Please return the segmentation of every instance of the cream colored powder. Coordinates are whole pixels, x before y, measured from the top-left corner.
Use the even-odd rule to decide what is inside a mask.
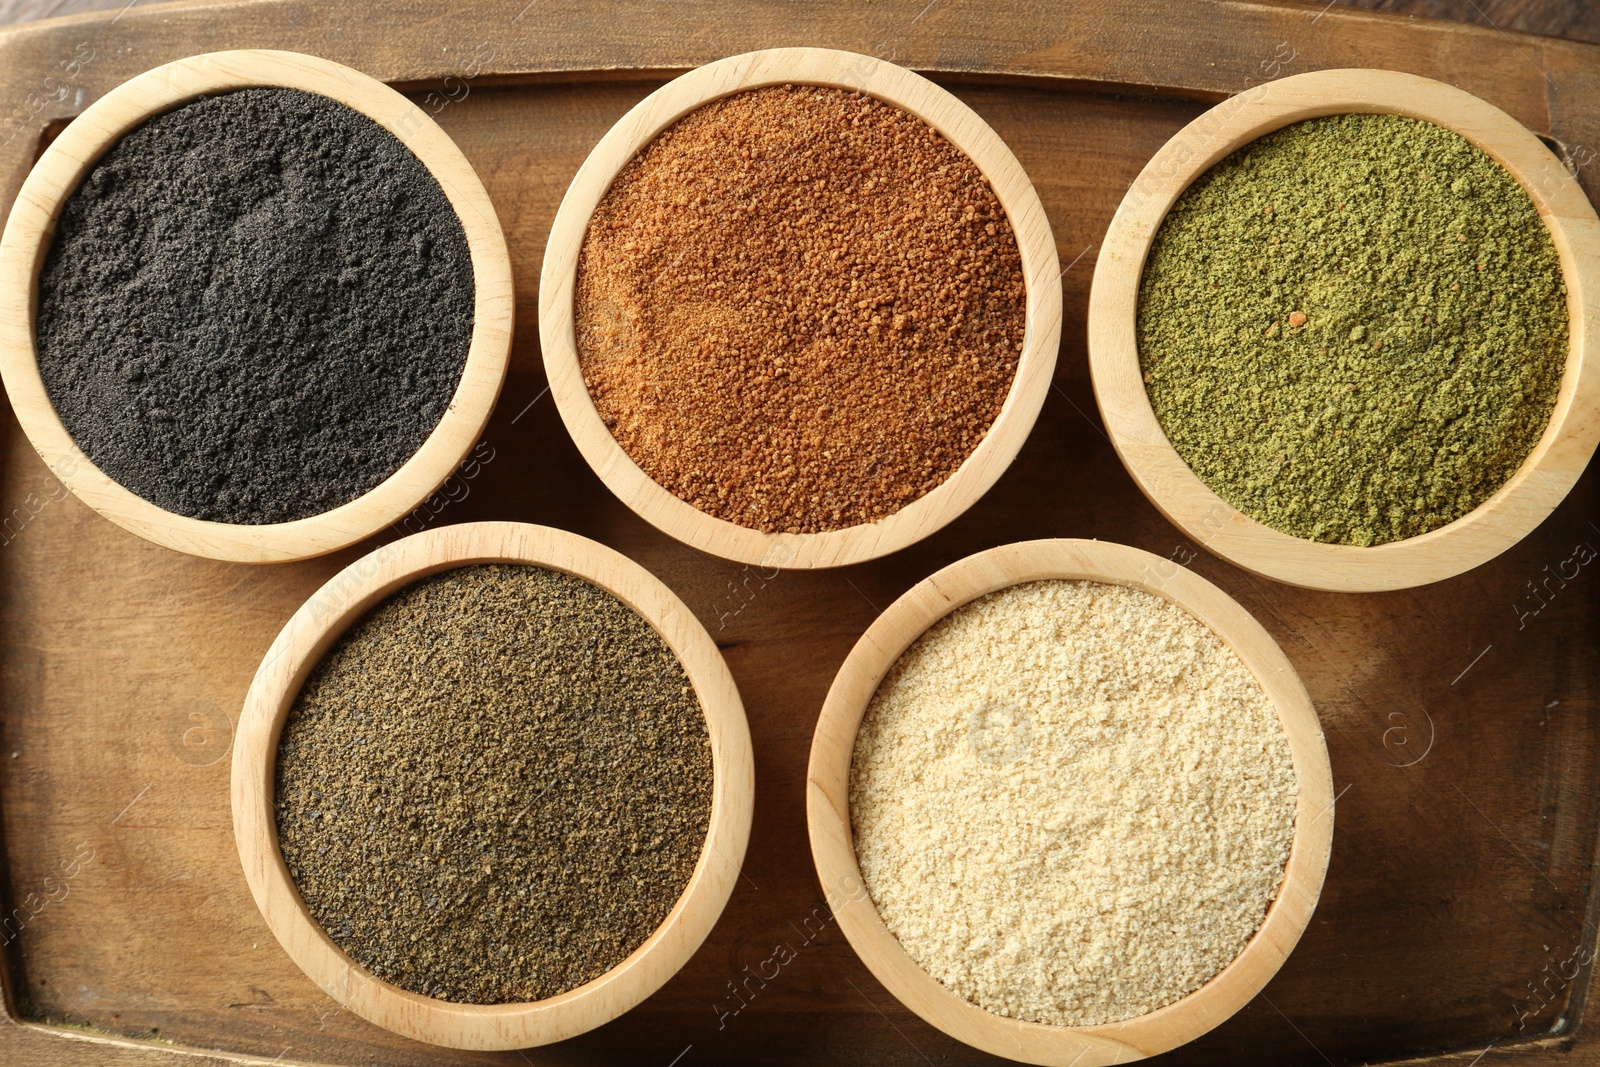
[[[1278,891],[1291,844],[1297,790],[1286,736],[1270,702],[1236,654],[1202,623],[1160,597],[1124,587],[1091,582],[1045,581],[1010,587],[973,602],[940,621],[906,651],[878,688],[858,733],[851,775],[851,812],[857,852],[868,891],[885,923],[921,967],[956,994],[993,1013],[1047,1024],[1081,1026],[1124,1020],[1171,1004],[1215,976],[1242,951]]]

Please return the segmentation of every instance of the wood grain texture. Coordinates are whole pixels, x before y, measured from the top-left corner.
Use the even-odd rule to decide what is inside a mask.
[[[232,811],[239,857],[257,905],[279,943],[316,984],[356,1015],[415,1040],[462,1049],[515,1049],[547,1044],[586,1032],[623,1014],[660,988],[702,944],[732,892],[748,842],[754,789],[749,730],[734,681],[709,634],[680,599],[641,566],[602,544],[559,530],[508,521],[446,525],[388,543],[349,565],[308,599],[271,644],[245,698],[232,758]],[[480,563],[526,563],[571,574],[610,592],[652,625],[682,664],[705,715],[713,761],[713,797],[705,844],[687,885],[662,924],[621,963],[581,986],[541,1001],[487,1005],[455,1003],[410,992],[372,975],[331,940],[310,913],[294,884],[278,845],[274,795],[276,757],[281,729],[308,675],[344,632],[370,609],[405,586],[443,570]]]
[[[540,285],[540,335],[546,374],[556,406],[577,447],[608,489],[652,525],[698,549],[733,561],[767,567],[806,569],[854,564],[895,552],[940,529],[969,508],[1002,475],[1031,431],[1052,380],[1061,332],[1060,267],[1051,230],[1037,193],[1011,151],[983,120],[951,93],[906,69],[864,54],[817,48],[759,50],[716,61],[671,81],[631,109],[597,144],[575,176],[556,215],[545,250]],[[1016,240],[1026,292],[1026,329],[1013,383],[1000,412],[978,445],[944,483],[879,522],[814,533],[769,533],[730,522],[697,509],[650,478],[620,446],[602,420],[583,376],[575,332],[574,294],[580,253],[593,213],[620,172],[661,131],[695,109],[734,92],[787,83],[823,85],[868,93],[921,119],[963,152],[985,177],[1004,210]]]
[[[400,86],[454,138],[483,179],[508,233],[520,312],[507,385],[473,464],[395,532],[322,559],[257,569],[181,556],[127,535],[64,494],[5,414],[0,423],[0,798],[8,1003],[25,1025],[0,1026],[0,1060],[25,1064],[254,1062],[405,1065],[525,1062],[517,1053],[454,1053],[405,1041],[340,1010],[275,944],[237,867],[223,753],[253,672],[284,621],[337,570],[396,534],[463,521],[521,519],[577,531],[637,559],[688,604],[721,646],[747,706],[756,763],[756,812],[743,876],[710,938],[677,976],[632,1013],[585,1035],[526,1054],[531,1063],[798,1063],[996,1063],[925,1024],[880,987],[840,934],[809,865],[803,801],[810,733],[838,664],[884,606],[943,565],[999,543],[1064,535],[1126,542],[1191,567],[1260,619],[1294,665],[1323,719],[1338,798],[1339,838],[1312,924],[1266,991],[1217,1029],[1163,1058],[1169,1064],[1440,1062],[1600,1064],[1583,1015],[1590,953],[1600,751],[1600,586],[1574,546],[1600,544],[1595,472],[1527,540],[1478,570],[1420,590],[1356,596],[1307,591],[1259,579],[1207,554],[1151,507],[1124,472],[1095,414],[1084,345],[1088,282],[1099,243],[1125,189],[1160,146],[1213,102],[1269,76],[1334,66],[1390,67],[1449,81],[1484,98],[1568,151],[1600,141],[1600,66],[1591,47],[1373,14],[1192,0],[1127,3],[1109,18],[1098,4],[618,5],[580,9],[398,2],[370,11],[292,2],[134,8],[111,28],[103,18],[26,26],[0,38],[0,100],[19,101],[16,126],[0,126],[0,208],[6,205],[55,123],[139,71],[201,50],[265,46],[314,51]],[[561,195],[594,143],[670,73],[742,51],[797,43],[880,54],[943,83],[999,133],[1028,172],[1051,220],[1063,273],[1064,332],[1054,383],[1028,443],[988,495],[942,531],[899,553],[845,570],[783,572],[711,559],[661,534],[604,491],[549,404],[534,323],[538,261]],[[64,897],[45,888],[83,844],[94,850]],[[95,53],[72,82],[46,86],[82,43]],[[780,941],[797,956],[774,971]]]
[[[302,559],[343,548],[383,530],[414,509],[450,475],[480,437],[504,380],[512,337],[513,295],[509,258],[495,210],[471,165],[439,127],[406,97],[358,71],[308,55],[273,50],[231,50],[204,54],[164,64],[126,81],[91,105],[47,147],[17,194],[0,240],[0,372],[19,425],[65,488],[119,526],[169,548],[211,558],[253,563]],[[39,276],[61,211],[91,168],[121,137],[153,116],[202,95],[257,86],[294,88],[331,98],[373,119],[408,147],[439,184],[462,225],[474,276],[473,329],[461,378],[443,416],[421,446],[392,475],[357,498],[321,514],[283,523],[244,525],[203,520],[172,513],[130,491],[101,471],[77,444],[52,405],[39,371],[34,332]]]
[[[1336,0],[1340,6],[1425,18],[1444,19],[1500,30],[1595,43],[1600,43],[1600,9],[1588,0]],[[1315,0],[1317,8],[1325,7],[1326,0]]]
[[[124,0],[46,0],[0,0],[0,24],[8,25],[50,18],[101,11],[116,12],[126,4]]]
[[[1175,1048],[1217,1027],[1255,997],[1277,972],[1309,923],[1328,867],[1335,817],[1333,779],[1321,725],[1293,666],[1260,623],[1214,585],[1164,557],[1112,542],[1053,539],[998,546],[954,562],[921,582],[890,605],[853,647],[829,689],[813,739],[807,775],[807,824],[820,883],[842,931],[878,981],[927,1022],[963,1042],[1010,1059],[1056,1067],[1097,1067],[1147,1058]],[[1132,587],[1166,600],[1203,622],[1235,653],[1259,683],[1278,714],[1290,748],[1297,788],[1294,838],[1280,890],[1256,933],[1231,963],[1199,989],[1158,1010],[1122,1022],[1083,1027],[1050,1026],[992,1014],[957,995],[921,969],[882,920],[866,890],[853,843],[850,810],[850,774],[859,725],[880,683],[903,653],[933,624],[976,598],[1017,584],[1048,579],[1084,580]]]
[[[1577,183],[1553,154],[1531,132],[1487,102],[1442,83],[1394,71],[1341,69],[1303,73],[1258,86],[1217,105],[1180,131],[1154,156],[1129,188],[1107,231],[1096,266],[1090,299],[1088,344],[1097,404],[1113,444],[1136,482],[1162,513],[1207,549],[1258,575],[1311,588],[1350,592],[1394,590],[1427,584],[1468,571],[1512,547],[1547,517],[1581,476],[1600,441],[1600,272],[1600,219]],[[1150,404],[1143,379],[1137,336],[1138,297],[1145,262],[1166,213],[1192,182],[1220,160],[1267,133],[1304,119],[1351,112],[1399,114],[1453,129],[1501,164],[1526,191],[1550,233],[1566,285],[1569,329],[1566,365],[1549,423],[1535,446],[1506,484],[1469,514],[1426,534],[1371,547],[1316,542],[1280,532],[1239,511],[1199,479],[1170,443]]]

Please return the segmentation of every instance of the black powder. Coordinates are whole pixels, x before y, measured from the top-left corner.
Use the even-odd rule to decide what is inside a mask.
[[[336,943],[371,973],[405,989],[451,1001],[488,1004],[544,999],[581,985],[620,963],[660,925],[684,890],[699,858],[709,825],[714,770],[706,721],[683,666],[650,624],[615,597],[581,579],[536,567],[497,564],[464,567],[427,578],[400,591],[360,619],[313,670],[286,719],[279,745],[275,789],[276,822],[283,859],[311,914]]]
[[[290,89],[248,89],[196,100],[150,120],[126,134],[94,167],[64,207],[40,277],[36,335],[40,370],[48,394],[69,433],[97,467],[125,487],[169,512],[242,525],[289,521],[328,511],[376,487],[415,453],[442,418],[462,374],[473,323],[473,277],[464,229],[436,180],[398,139],[367,117],[329,98]]]

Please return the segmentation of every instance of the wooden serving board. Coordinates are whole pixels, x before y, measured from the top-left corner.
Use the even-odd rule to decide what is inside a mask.
[[[1600,761],[1600,512],[1592,470],[1553,517],[1510,553],[1455,580],[1409,592],[1361,595],[1310,592],[1247,576],[1186,541],[1141,497],[1103,436],[1088,383],[1083,324],[1097,245],[1124,188],[1165,139],[1212,102],[1269,77],[1332,66],[1386,66],[1452,82],[1498,105],[1567,152],[1593,198],[1600,138],[1600,48],[1444,24],[1314,8],[1142,0],[1111,9],[933,0],[878,5],[706,2],[595,4],[571,11],[548,0],[408,1],[369,8],[296,2],[187,3],[34,24],[0,34],[0,199],[7,206],[46,136],[126,77],[177,57],[220,48],[275,47],[326,55],[405,89],[453,135],[488,187],[512,246],[518,322],[509,383],[475,459],[415,527],[495,518],[540,522],[594,537],[643,563],[693,607],[723,648],[748,708],[756,761],[756,819],[744,875],[713,935],[677,977],[630,1015],[569,1043],[520,1053],[465,1055],[406,1042],[340,1011],[282,953],[250,899],[230,833],[227,743],[257,661],[304,597],[373,542],[318,561],[261,567],[201,561],[139,541],[66,496],[4,413],[0,431],[0,821],[6,925],[0,1063],[184,1064],[200,1049],[223,1062],[363,1064],[828,1062],[962,1064],[986,1060],[900,1009],[857,960],[824,906],[806,842],[804,773],[812,729],[835,670],[880,609],[927,574],[973,551],[1016,540],[1065,536],[1121,541],[1188,563],[1257,615],[1298,668],[1326,727],[1339,806],[1327,886],[1305,937],[1266,992],[1215,1031],[1166,1057],[1171,1064],[1441,1062],[1600,1062],[1583,1015],[1593,959]],[[664,538],[605,493],[566,436],[545,391],[537,343],[535,286],[546,233],[567,181],[609,124],[672,73],[741,50],[808,43],[878,54],[934,76],[991,123],[1027,168],[1053,221],[1067,312],[1056,381],[1037,426],[1012,469],[968,514],[929,540],[882,560],[837,571],[780,573],[718,561]]]

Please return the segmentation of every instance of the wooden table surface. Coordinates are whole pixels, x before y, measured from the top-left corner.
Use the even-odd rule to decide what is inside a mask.
[[[1600,5],[1590,0],[1332,0],[1336,6],[1459,22],[1464,24],[1600,44]],[[116,11],[131,5],[128,0],[0,0],[0,25],[96,11]],[[1300,0],[1300,5],[1314,12],[1328,6],[1326,0]],[[149,3],[155,0],[131,0],[134,5]]]
[[[523,1054],[459,1055],[404,1042],[345,1013],[287,961],[252,905],[233,853],[225,757],[231,723],[259,657],[297,604],[366,546],[303,564],[258,569],[187,558],[134,539],[62,495],[5,410],[0,421],[0,683],[0,911],[29,917],[5,948],[0,1063],[652,1063],[831,1062],[945,1064],[992,1062],[923,1025],[874,982],[831,923],[806,850],[804,758],[823,693],[847,650],[883,606],[937,567],[992,544],[1043,536],[1102,537],[1170,555],[1225,588],[1268,627],[1300,671],[1326,728],[1340,801],[1328,887],[1304,939],[1266,992],[1214,1033],[1161,1059],[1168,1064],[1432,1062],[1600,1063],[1600,1043],[1579,1026],[1589,985],[1600,783],[1600,581],[1567,573],[1577,545],[1600,545],[1600,494],[1593,470],[1537,533],[1494,563],[1436,587],[1371,597],[1316,593],[1254,579],[1191,545],[1139,496],[1102,434],[1087,377],[1083,321],[1098,239],[1127,184],[1164,140],[1211,102],[1271,74],[1352,64],[1391,67],[1447,79],[1491,100],[1566,152],[1593,200],[1600,189],[1600,45],[1600,17],[1589,4],[1491,0],[1387,0],[1328,5],[1151,0],[1070,8],[1018,0],[1005,10],[957,0],[850,6],[696,0],[559,10],[554,0],[398,0],[370,14],[294,1],[216,0],[45,26],[0,43],[0,100],[26,117],[29,151],[0,152],[0,210],[32,161],[33,119],[60,118],[137,71],[189,52],[247,44],[296,48],[350,63],[414,92],[480,170],[514,249],[519,321],[511,375],[486,439],[496,458],[433,522],[520,518],[577,531],[624,551],[671,585],[717,637],[748,705],[757,763],[756,822],[743,878],[712,938],[678,977],[631,1015],[572,1042]],[[554,207],[589,145],[667,73],[748,48],[801,41],[876,53],[930,73],[972,105],[1010,144],[1040,189],[1063,266],[1066,326],[1053,394],[1017,464],[971,512],[928,541],[878,562],[831,572],[762,572],[702,556],[656,533],[610,497],[583,464],[543,395],[535,322],[537,266]],[[90,33],[96,56],[60,98],[33,108],[26,95]],[[10,22],[125,6],[95,0],[0,1]],[[475,60],[491,72],[462,94],[442,79]],[[781,942],[794,955],[776,977],[752,980]],[[1376,16],[1354,7],[1450,16],[1458,25]],[[36,895],[66,862],[75,873],[40,907]]]

